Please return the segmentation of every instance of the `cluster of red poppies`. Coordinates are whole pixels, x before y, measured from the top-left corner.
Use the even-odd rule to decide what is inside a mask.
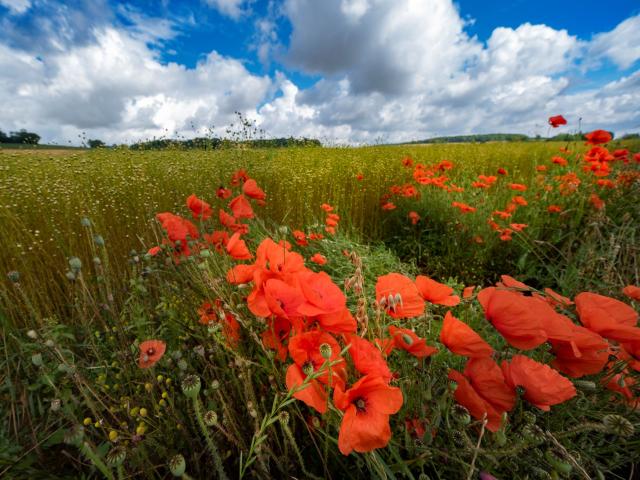
[[[598,188],[614,188],[619,185],[630,185],[640,177],[640,172],[629,170],[619,172],[615,180],[608,178],[613,174],[612,166],[613,162],[629,163],[631,158],[640,163],[640,152],[632,156],[627,149],[621,149],[610,152],[603,144],[610,142],[612,138],[611,134],[603,130],[596,130],[585,135],[586,143],[593,146],[584,155],[583,171],[592,173],[595,177],[594,186]],[[381,196],[380,203],[382,209],[388,211],[398,208],[393,198],[419,198],[421,193],[418,187],[428,185],[445,191],[449,193],[464,192],[465,189],[454,184],[442,172],[453,169],[454,165],[449,160],[444,160],[433,166],[416,163],[407,155],[401,161],[402,166],[408,169],[413,168],[412,176],[415,183],[408,183],[390,186],[388,192]],[[523,223],[510,223],[502,226],[496,220],[508,220],[519,206],[525,206],[529,203],[521,196],[517,196],[518,201],[511,201],[504,210],[495,210],[489,216],[487,221],[492,230],[496,232],[501,241],[511,241],[514,233],[523,231],[528,225]],[[577,191],[583,181],[575,173],[570,171],[552,178],[557,185],[546,182],[550,179],[542,174],[550,169],[547,165],[538,165],[535,170],[540,173],[537,178],[542,192],[550,192],[557,188],[561,196],[567,196]],[[496,175],[480,175],[470,184],[474,188],[488,191],[498,184],[498,176],[509,176],[505,168],[499,168]],[[453,200],[450,205],[463,214],[475,213],[477,208],[461,201]],[[589,203],[597,210],[604,208],[605,202],[596,191],[589,194]],[[551,166],[565,167],[569,166],[569,160],[563,156],[555,155],[551,158]],[[523,183],[506,183],[505,188],[524,193],[530,188]],[[549,124],[554,128],[568,124],[565,118],[559,115],[549,118]],[[544,207],[548,213],[555,214],[563,212],[563,205],[551,204]],[[419,213],[413,210],[407,215],[412,225],[416,225],[421,218]],[[475,243],[483,243],[484,239],[479,234],[474,237]],[[559,152],[565,156],[572,153],[564,147]],[[535,200],[541,200],[541,192],[535,194]]]
[[[169,250],[177,264],[182,257],[186,257],[213,246],[218,252],[226,252],[236,259],[250,259],[251,255],[242,237],[249,231],[249,227],[243,220],[253,219],[255,215],[250,200],[254,201],[261,206],[265,205],[266,194],[258,185],[254,179],[249,178],[246,172],[241,169],[233,174],[230,182],[231,188],[219,187],[216,191],[216,196],[221,200],[225,200],[231,197],[235,188],[240,190],[235,197],[228,202],[227,206],[230,213],[224,208],[219,208],[218,217],[222,229],[202,232],[193,222],[178,215],[168,212],[158,213],[156,217],[168,236],[163,243]],[[186,199],[186,205],[191,212],[193,219],[199,222],[202,229],[206,228],[205,222],[212,218],[213,210],[210,204],[193,194]],[[157,256],[162,250],[162,246],[154,246],[148,252],[149,256]]]
[[[618,300],[589,292],[580,293],[575,299],[575,310],[582,326],[575,323],[568,316],[574,302],[547,288],[544,295],[505,275],[497,286],[483,289],[478,293],[478,299],[488,320],[513,348],[530,351],[548,341],[555,358],[550,367],[518,353],[500,365],[492,358],[493,349],[471,328],[448,313],[444,320],[440,340],[454,353],[468,357],[464,372],[450,371],[449,378],[459,384],[454,394],[457,401],[468,409],[475,419],[486,419],[486,428],[497,432],[506,414],[516,405],[516,389],[522,386],[524,399],[542,410],[549,410],[551,406],[567,401],[576,395],[575,386],[559,372],[573,378],[597,374],[608,368],[611,372],[602,376],[604,386],[623,395],[631,405],[640,405],[640,400],[632,392],[634,381],[628,374],[628,369],[640,370],[640,328],[636,326],[639,316],[632,307]],[[628,286],[624,292],[634,298],[640,298],[638,287]],[[618,359],[629,363],[622,371],[612,368]]]

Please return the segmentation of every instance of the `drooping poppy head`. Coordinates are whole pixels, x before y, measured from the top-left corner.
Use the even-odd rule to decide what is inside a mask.
[[[470,358],[465,365],[464,374],[478,394],[485,400],[499,413],[511,411],[514,407],[516,402],[516,396],[514,388],[507,383],[500,367],[492,358],[488,357]]]
[[[608,342],[598,334],[593,332],[583,326],[573,325],[573,334],[570,340],[550,340],[552,347],[552,351],[556,356],[555,360],[552,362],[552,366],[561,372],[573,378],[579,378],[585,375],[591,375],[596,374],[603,370],[608,361],[610,347]]]
[[[401,390],[396,387],[390,387],[382,378],[370,375],[366,375],[359,380],[349,389],[344,391],[338,386],[334,391],[334,403],[336,407],[345,412],[342,421],[339,433],[338,444],[340,450],[343,455],[348,455],[353,451],[362,453],[385,447],[391,438],[391,430],[389,424],[389,416],[398,412],[403,404],[403,396]]]
[[[493,348],[485,341],[470,326],[456,318],[448,311],[444,318],[442,328],[440,335],[440,340],[448,349],[457,354],[469,357],[480,357],[491,356],[493,352]]]
[[[419,291],[423,298],[431,303],[440,305],[451,306],[455,306],[459,304],[460,300],[459,296],[453,294],[453,288],[438,282],[426,276],[418,275],[416,279],[415,283]]]
[[[514,388],[519,386],[524,388],[524,398],[533,405],[545,411],[549,411],[551,406],[562,403],[574,397],[577,393],[574,384],[552,368],[522,355],[514,355],[510,363],[503,361],[502,368],[506,382]]]
[[[414,356],[418,358],[424,358],[437,353],[437,349],[426,344],[426,340],[417,336],[412,330],[400,328],[391,325],[389,328],[389,332],[393,340],[395,347],[402,349]]]
[[[560,126],[561,125],[566,125],[567,123],[566,119],[561,115],[556,115],[558,116],[551,116],[548,120],[549,126],[550,124],[552,128],[556,128]]]
[[[140,368],[148,368],[156,364],[163,356],[166,350],[166,344],[160,340],[148,340],[141,343],[139,347],[140,354],[138,363]]]
[[[416,317],[424,313],[424,300],[415,283],[407,277],[398,273],[391,273],[386,275],[378,277],[376,285],[376,300],[379,306],[385,310],[388,314],[394,318],[409,318]]]
[[[318,265],[323,265],[327,263],[327,261],[326,257],[319,253],[315,253],[310,259],[310,261],[317,264]]]

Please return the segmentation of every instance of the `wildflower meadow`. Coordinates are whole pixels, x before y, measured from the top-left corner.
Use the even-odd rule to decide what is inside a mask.
[[[210,150],[137,151],[126,148],[67,151],[0,150],[0,270],[0,318],[2,322],[0,478],[166,478],[543,479],[638,479],[640,456],[640,142],[613,140],[609,132],[596,129],[580,141],[379,146],[358,148],[297,147],[284,149],[250,148],[238,143]],[[549,128],[560,128],[567,121],[560,115],[549,118]]]

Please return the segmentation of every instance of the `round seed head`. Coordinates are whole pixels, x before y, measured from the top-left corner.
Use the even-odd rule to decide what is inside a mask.
[[[196,399],[200,391],[201,387],[201,382],[199,377],[194,375],[187,375],[183,380],[181,385],[183,393],[189,398]]]
[[[610,414],[603,417],[602,422],[609,432],[625,437],[633,435],[635,429],[633,424],[629,420],[624,417],[620,415]]]
[[[168,464],[170,470],[172,474],[176,477],[181,477],[184,475],[186,468],[186,462],[184,458],[180,453],[171,458]]]
[[[111,449],[108,453],[106,457],[107,464],[113,466],[117,466],[122,465],[126,457],[126,450],[122,447],[116,447]]]

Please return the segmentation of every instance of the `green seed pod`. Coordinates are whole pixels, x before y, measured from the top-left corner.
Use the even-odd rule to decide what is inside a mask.
[[[597,386],[596,386],[595,382],[587,380],[574,380],[574,385],[582,390],[587,391],[595,391]]]
[[[126,450],[122,447],[115,447],[108,452],[106,456],[106,460],[107,464],[113,466],[117,466],[122,465],[126,457]]]
[[[193,399],[197,398],[201,388],[201,382],[199,377],[194,375],[187,375],[183,380],[181,385],[183,393],[189,398]]]
[[[20,279],[20,273],[17,271],[10,271],[9,273],[8,271],[7,278],[13,283],[18,283]]]
[[[466,445],[465,436],[463,432],[457,430],[453,430],[451,433],[452,438],[454,443],[455,444],[459,447],[465,446]]]
[[[282,411],[279,415],[279,420],[281,423],[281,424],[286,426],[289,423],[290,417],[289,413],[286,411]]]
[[[628,437],[634,434],[635,429],[633,425],[629,420],[622,416],[613,414],[610,414],[603,417],[602,422],[609,432],[618,435],[625,437]]]
[[[31,360],[33,364],[34,365],[38,367],[42,366],[43,362],[42,355],[39,353],[37,353],[32,355]]]
[[[84,428],[80,425],[76,425],[67,431],[64,436],[64,441],[66,444],[78,446],[82,442],[84,435]]]
[[[176,477],[181,477],[185,474],[186,466],[186,462],[184,458],[180,453],[171,458],[168,464],[171,473]]]
[[[457,404],[453,406],[452,411],[454,419],[463,425],[467,425],[471,422],[471,418],[469,412],[466,407]]]
[[[327,343],[322,343],[319,347],[319,349],[320,353],[325,360],[329,360],[330,359],[332,354],[332,350],[331,346]]]
[[[206,425],[211,427],[217,425],[218,421],[218,417],[216,412],[211,410],[208,410],[204,415],[203,419]]]
[[[104,238],[100,235],[94,235],[94,243],[98,246],[103,247],[105,244]]]
[[[80,259],[77,257],[70,257],[68,261],[69,266],[72,272],[76,273],[80,271],[82,267],[82,263]]]

